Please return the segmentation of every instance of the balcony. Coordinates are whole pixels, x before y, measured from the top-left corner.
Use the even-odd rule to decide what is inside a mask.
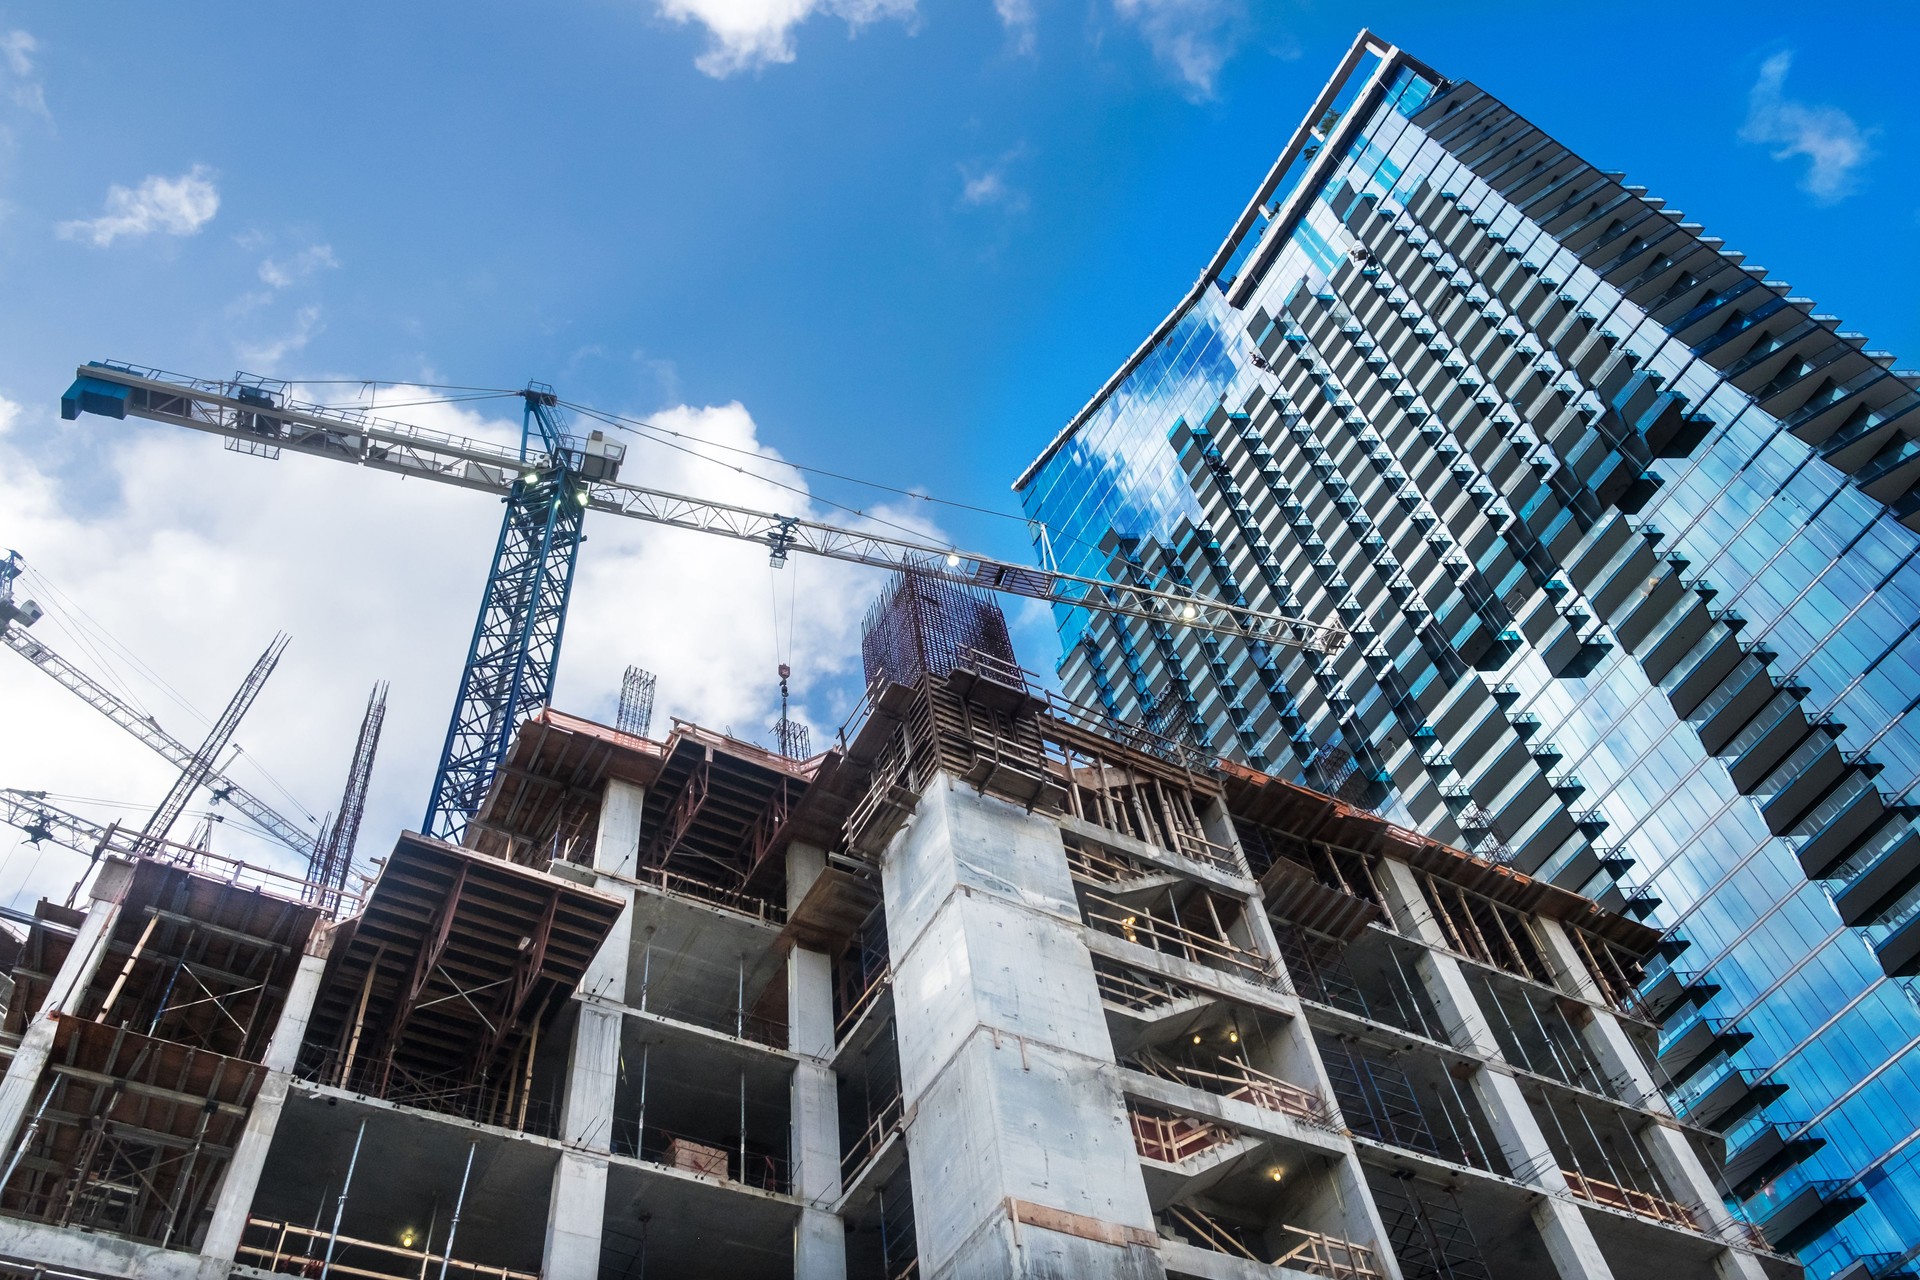
[[[1893,929],[1876,945],[1876,953],[1884,971],[1891,977],[1909,977],[1920,973],[1920,900],[1892,921]]]
[[[1790,1087],[1773,1081],[1760,1071],[1735,1067],[1730,1061],[1723,1061],[1711,1069],[1698,1073],[1683,1086],[1673,1089],[1670,1095],[1675,1108],[1692,1123],[1709,1128],[1724,1129],[1787,1093]]]
[[[1683,1083],[1715,1057],[1733,1053],[1753,1039],[1752,1034],[1739,1029],[1731,1020],[1694,1015],[1678,1025],[1664,1029],[1658,1052],[1659,1063],[1676,1086]]]
[[[1889,829],[1885,837],[1891,842],[1884,851],[1860,868],[1835,895],[1835,903],[1845,924],[1856,926],[1868,923],[1892,906],[1920,880],[1920,834],[1899,821],[1905,835]]]
[[[1865,1204],[1865,1198],[1851,1184],[1833,1180],[1814,1180],[1795,1168],[1777,1179],[1748,1201],[1746,1206],[1750,1215],[1783,1252],[1792,1252],[1805,1245]]]
[[[1728,1135],[1729,1154],[1724,1167],[1727,1184],[1738,1198],[1754,1196],[1764,1184],[1775,1179],[1822,1148],[1826,1140],[1797,1130],[1801,1127],[1757,1118]]]

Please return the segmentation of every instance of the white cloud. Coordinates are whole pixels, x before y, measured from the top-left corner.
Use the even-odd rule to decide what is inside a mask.
[[[225,451],[204,436],[157,424],[86,417],[63,426],[35,407],[0,438],[0,537],[205,712],[216,712],[276,629],[291,631],[294,642],[237,737],[247,750],[234,776],[264,798],[276,793],[250,762],[259,761],[316,814],[336,805],[367,691],[377,678],[392,681],[391,701],[360,848],[362,859],[387,853],[397,830],[418,827],[496,536],[501,506],[484,495],[290,454],[273,463]],[[659,673],[656,733],[676,714],[762,742],[777,709],[771,578],[783,621],[791,599],[793,691],[821,746],[858,695],[858,621],[884,579],[874,570],[797,555],[775,575],[763,547],[595,514],[580,561],[555,705],[610,721],[624,667],[633,662]],[[34,724],[33,734],[0,734],[0,785],[121,802],[120,810],[75,802],[68,807],[95,817],[143,817],[172,781],[165,765],[14,654],[0,652],[0,698],[9,724]],[[666,489],[845,523],[793,493],[725,467],[637,441],[630,445],[628,471]],[[805,490],[804,479],[761,445],[751,416],[738,404],[656,414],[662,425],[762,454],[747,466]],[[0,826],[0,902],[63,892],[82,858],[29,852],[15,831]],[[452,433],[517,440],[517,423],[448,406],[407,406],[391,416]],[[72,610],[34,588],[49,616],[34,628],[48,643],[100,674],[89,650],[60,629]],[[142,699],[174,736],[195,741],[206,727],[136,680]],[[217,834],[215,847],[239,857],[269,857],[272,848],[240,832],[236,820]],[[388,388],[384,400],[418,401],[417,388]]]
[[[103,248],[121,237],[139,238],[157,232],[181,237],[194,234],[216,215],[220,201],[211,170],[197,165],[189,172],[177,177],[147,176],[136,189],[113,184],[107,195],[104,214],[97,218],[58,223],[57,232],[64,239],[83,239]]]
[[[1034,0],[994,0],[994,8],[1008,34],[1011,49],[1017,54],[1024,56],[1032,55],[1036,51],[1037,39],[1037,15]]]
[[[258,269],[259,278],[271,288],[282,289],[303,281],[323,270],[337,269],[340,264],[330,245],[316,243],[283,260],[269,258],[262,261]]]
[[[1213,95],[1217,74],[1237,44],[1243,16],[1240,0],[1114,0],[1115,12],[1136,26],[1156,57],[1181,79],[1191,95],[1203,99]]]
[[[324,327],[320,322],[321,308],[317,305],[307,305],[298,309],[294,315],[292,328],[276,337],[242,344],[239,348],[240,359],[252,372],[273,373],[285,357],[303,350]],[[251,299],[258,295],[247,295]]]
[[[916,0],[656,0],[661,15],[678,23],[696,22],[708,28],[710,46],[696,61],[696,66],[706,74],[717,78],[794,60],[793,29],[817,12],[841,17],[853,31],[882,19],[911,19],[916,11]]]
[[[1022,149],[1015,149],[989,165],[960,164],[959,169],[962,180],[961,203],[974,207],[995,207],[1011,212],[1025,211],[1029,203],[1027,194],[1008,179],[1008,168],[1022,153]]]
[[[4,436],[9,433],[23,411],[23,405],[0,395],[0,436]]]
[[[16,107],[45,119],[52,118],[46,103],[44,87],[36,76],[33,58],[38,49],[38,42],[29,32],[18,29],[0,32],[0,69],[4,69],[7,97]]]
[[[1821,204],[1832,204],[1853,193],[1859,169],[1873,156],[1870,140],[1875,131],[1861,128],[1844,110],[1828,105],[1813,106],[1784,96],[1784,83],[1794,55],[1788,50],[1767,58],[1749,95],[1749,113],[1739,135],[1743,141],[1771,147],[1776,161],[1805,157],[1809,166],[1799,185]]]

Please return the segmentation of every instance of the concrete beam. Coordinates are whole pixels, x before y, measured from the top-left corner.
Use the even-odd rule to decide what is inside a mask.
[[[121,1280],[225,1280],[231,1271],[231,1262],[134,1242],[123,1238],[9,1217],[0,1217],[0,1265],[29,1275],[85,1275]]]

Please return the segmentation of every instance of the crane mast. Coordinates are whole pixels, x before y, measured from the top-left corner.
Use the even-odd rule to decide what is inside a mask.
[[[427,813],[428,833],[456,842],[483,801],[520,718],[550,699],[585,512],[600,511],[764,545],[776,568],[794,551],[891,570],[903,569],[1045,602],[1332,655],[1349,639],[1342,627],[1201,596],[1027,566],[931,544],[647,488],[618,479],[625,448],[594,431],[585,440],[567,433],[553,388],[534,383],[520,393],[524,406],[519,447],[413,427],[364,411],[300,403],[290,398],[288,384],[242,375],[228,381],[198,379],[113,361],[81,365],[60,406],[66,420],[88,413],[123,419],[132,416],[189,427],[222,437],[229,449],[275,459],[286,449],[500,495],[506,511]]]

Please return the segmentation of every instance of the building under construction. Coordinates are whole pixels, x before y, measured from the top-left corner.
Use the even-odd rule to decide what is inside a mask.
[[[1795,1277],[1799,1268],[1726,1207],[1729,1183],[1765,1170],[1721,1170],[1722,1135],[1675,1119],[1661,1093],[1700,1048],[1659,1034],[1661,935],[1584,898],[1423,838],[1360,810],[1056,699],[1021,674],[997,608],[952,583],[898,577],[867,620],[865,701],[827,750],[802,761],[681,721],[655,739],[546,709],[524,723],[461,845],[402,834],[363,895],[282,877],[163,840],[104,849],[74,908],[41,903],[13,958],[0,1093],[0,1275],[102,1277],[264,1276],[884,1280],[1017,1276],[1511,1280]]]

